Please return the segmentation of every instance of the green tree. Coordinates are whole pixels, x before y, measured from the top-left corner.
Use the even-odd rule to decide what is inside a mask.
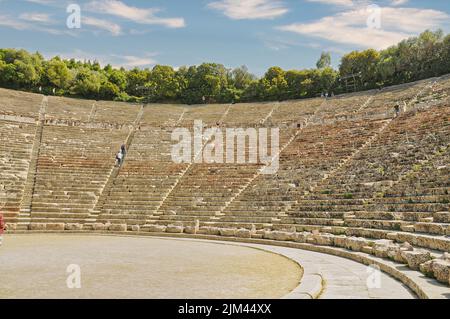
[[[67,66],[59,57],[55,57],[49,61],[46,65],[45,72],[47,83],[48,85],[64,90],[68,88],[71,81],[73,77],[71,72]]]
[[[330,68],[331,66],[331,56],[330,52],[322,52],[320,59],[317,61],[316,65],[318,69]]]
[[[99,97],[100,89],[102,85],[103,80],[101,76],[98,72],[93,71],[86,67],[82,67],[84,68],[79,69],[76,75],[71,89],[73,94],[86,98],[92,99],[96,99]]]

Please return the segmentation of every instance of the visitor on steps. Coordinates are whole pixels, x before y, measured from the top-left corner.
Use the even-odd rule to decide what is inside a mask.
[[[394,106],[395,116],[396,117],[398,117],[400,113],[400,104],[398,103]]]
[[[121,147],[121,151],[124,158],[125,157],[127,153],[126,146],[124,143]]]
[[[3,217],[3,215],[0,211],[0,247],[2,244],[2,238],[4,231],[5,227],[5,223]]]
[[[123,159],[123,155],[122,151],[119,151],[116,156],[117,166],[121,166],[122,164]]]

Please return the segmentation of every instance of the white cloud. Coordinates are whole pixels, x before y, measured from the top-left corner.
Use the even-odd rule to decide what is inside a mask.
[[[355,4],[353,0],[306,0],[309,2],[315,2],[322,3],[330,5],[340,6],[349,7],[353,6]]]
[[[25,20],[31,22],[47,24],[51,24],[52,22],[50,15],[43,13],[24,13],[19,16],[20,19]]]
[[[222,12],[226,16],[234,20],[249,19],[273,19],[281,16],[285,14],[289,11],[282,1],[276,0],[223,0],[219,1],[208,3],[208,7]]]
[[[42,32],[48,33],[54,35],[60,35],[67,34],[65,35],[75,36],[70,30],[62,29],[56,29],[46,26],[51,23],[41,16],[40,17],[24,14],[18,17],[20,18],[13,17],[9,15],[0,15],[0,26],[22,31],[27,30]]]
[[[427,29],[434,29],[440,27],[448,23],[450,16],[444,12],[430,9],[402,8],[385,7],[381,9],[381,29],[368,28],[366,23],[369,15],[366,10],[351,10],[339,13],[335,15],[326,17],[310,23],[297,23],[278,27],[279,30],[287,31],[328,40],[337,43],[369,48],[382,49],[392,45],[404,39],[417,34]]]
[[[367,6],[372,4],[377,4],[381,5],[384,4],[395,6],[397,6],[405,4],[409,2],[409,0],[390,0],[378,1],[378,4],[376,1],[364,0],[305,0],[309,2],[321,3],[332,6],[345,7],[349,8],[350,7],[356,7]]]
[[[40,4],[44,5],[53,4],[56,2],[53,0],[25,0],[28,2]]]
[[[117,36],[121,34],[122,34],[122,29],[120,25],[113,23],[109,21],[95,18],[92,17],[82,16],[82,24],[85,25],[96,27],[96,28],[110,32],[112,35]]]
[[[136,56],[124,55],[126,56],[119,56],[113,55],[113,57],[117,57],[120,61],[121,58],[123,60],[119,62],[119,65],[112,65],[127,68],[144,67],[148,67],[156,64],[156,60],[153,58],[154,54],[148,54],[148,55],[140,57]]]
[[[127,69],[131,69],[137,67],[150,67],[156,64],[157,62],[154,57],[158,54],[154,53],[148,53],[141,56],[129,55],[107,54],[98,54],[77,49],[72,52],[48,52],[42,54],[48,59],[52,58],[57,55],[63,59],[73,59],[81,61],[95,61],[99,62],[102,66],[106,66],[108,63],[114,67],[119,68],[123,67]]]
[[[107,14],[133,21],[140,24],[156,25],[160,25],[171,28],[180,28],[185,27],[185,22],[183,18],[160,18],[155,15],[162,10],[154,8],[140,8],[129,6],[121,1],[115,0],[96,0],[88,3],[85,7],[87,10],[98,13]]]
[[[410,1],[408,0],[391,0],[391,5],[396,6],[402,5],[407,3]]]
[[[6,15],[0,15],[0,26],[3,26],[11,28],[18,30],[24,30],[28,28],[29,28],[29,24],[23,21],[20,21],[16,19]]]

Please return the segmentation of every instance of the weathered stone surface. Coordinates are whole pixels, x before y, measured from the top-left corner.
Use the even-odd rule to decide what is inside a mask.
[[[17,224],[15,223],[7,223],[5,226],[5,230],[8,231],[15,231],[17,228]]]
[[[245,229],[239,229],[238,231],[237,229],[235,236],[239,238],[250,238],[252,237],[252,233],[251,230]]]
[[[391,246],[394,244],[392,240],[378,240],[374,242],[373,252],[375,256],[383,258],[387,258],[388,256],[389,246]]]
[[[429,277],[433,277],[434,276],[432,266],[433,268],[433,260],[431,260],[424,263],[420,264],[419,268],[422,273]]]
[[[196,220],[194,226],[186,226],[184,230],[185,233],[190,234],[196,234],[198,233],[200,228],[200,224],[199,220]]]
[[[306,243],[307,241],[308,236],[312,235],[310,234],[312,233],[304,232],[298,232],[293,235],[293,239],[295,242],[302,243]]]
[[[401,225],[401,230],[405,232],[414,232],[415,230],[415,226],[413,225]]]
[[[46,224],[42,223],[31,223],[29,229],[33,231],[41,231],[46,230]]]
[[[291,232],[277,231],[273,231],[272,234],[273,239],[279,241],[293,241],[295,237],[295,233]]]
[[[237,229],[233,228],[220,228],[219,231],[221,236],[229,237],[233,237],[236,236]]]
[[[335,236],[334,239],[334,245],[337,247],[346,248],[347,242],[347,238],[348,237],[340,235],[342,236]]]
[[[127,230],[127,224],[111,224],[108,228],[109,231],[126,232]]]
[[[406,241],[410,243],[415,246],[429,248],[438,250],[443,251],[450,251],[450,239],[447,239],[440,237],[423,236],[415,234],[403,233],[398,233],[398,240],[402,242]]]
[[[438,259],[433,261],[432,265],[432,269],[434,277],[439,281],[450,285],[450,261]]]
[[[318,235],[313,235],[313,237],[315,244],[319,245],[328,246],[333,246],[334,244],[334,238],[335,236],[331,234],[320,234]]]
[[[197,234],[198,230],[195,226],[187,226],[184,228],[184,232],[187,234]]]
[[[163,233],[165,232],[167,227],[163,225],[146,225],[141,227],[141,229],[144,231],[155,233]]]
[[[432,234],[436,234],[441,235],[445,234],[445,228],[441,225],[435,223],[431,223],[419,222],[414,225],[414,228],[415,232],[427,233]]]
[[[92,229],[96,231],[104,231],[108,229],[109,225],[107,224],[100,223],[96,223],[92,225]]]
[[[422,217],[424,218],[419,218],[419,222],[422,223],[432,223],[434,221],[433,217]]]
[[[132,231],[135,232],[139,232],[140,230],[140,226],[138,225],[132,225],[131,228]]]
[[[446,252],[438,259],[450,261],[450,253],[448,252]]]
[[[219,228],[218,227],[202,226],[204,227],[200,227],[198,233],[199,234],[214,236],[219,236],[220,234]]]
[[[369,246],[365,246],[363,247],[362,247],[361,251],[367,254],[373,254],[373,247]]]
[[[168,225],[166,229],[166,232],[169,233],[183,233],[184,229],[184,227],[183,226],[175,225]]]
[[[415,270],[419,270],[420,266],[420,264],[424,263],[432,259],[430,253],[430,252],[422,250],[416,250],[414,251],[403,251],[402,250],[401,255],[405,260],[410,268]]]
[[[386,235],[386,239],[390,240],[395,241],[398,239],[398,233],[396,232],[391,232]]]
[[[351,237],[346,239],[346,248],[351,250],[354,251],[361,251],[364,246],[370,246],[369,242],[368,240],[364,238],[355,237]]]
[[[65,230],[72,231],[78,231],[83,229],[83,225],[78,223],[67,223],[65,226]]]
[[[437,212],[433,214],[433,218],[434,222],[445,223],[450,223],[450,212]]]
[[[47,223],[46,226],[46,230],[49,231],[64,231],[65,229],[65,224],[63,223]]]

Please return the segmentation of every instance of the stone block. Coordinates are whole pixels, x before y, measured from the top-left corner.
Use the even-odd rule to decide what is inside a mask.
[[[349,237],[351,238],[347,238],[346,244],[346,248],[351,250],[354,251],[361,251],[362,249],[362,247],[367,246],[369,245],[369,241],[364,238],[354,237]]]
[[[95,223],[92,225],[92,229],[95,231],[104,231],[108,229],[109,225],[101,223]]]
[[[342,235],[338,236],[335,236],[334,239],[334,244],[336,247],[345,248],[346,248],[347,242],[347,236],[343,236]]]
[[[29,227],[30,230],[35,231],[41,231],[46,230],[46,224],[42,223],[31,223]]]
[[[430,253],[430,252],[422,250],[416,250],[414,251],[403,251],[402,250],[401,255],[404,259],[410,268],[415,270],[419,270],[420,266],[420,264],[424,263],[432,259]]]
[[[295,242],[302,243],[306,243],[307,241],[308,236],[312,235],[310,234],[312,233],[304,232],[296,232],[293,237]]]
[[[237,229],[235,236],[239,238],[251,238],[252,236],[252,231],[247,229],[239,229],[238,231]]]
[[[432,223],[419,222],[414,225],[414,228],[415,232],[419,232],[423,233],[432,234],[444,235],[445,233],[445,229],[442,225],[438,224]]]
[[[109,224],[108,230],[111,231],[122,232],[126,232],[127,230],[127,224],[111,224],[110,226]]]
[[[200,227],[198,234],[202,234],[212,236],[218,236],[220,235],[220,231],[218,227],[202,226],[204,227]]]
[[[166,229],[166,233],[170,233],[177,234],[183,233],[184,229],[184,227],[183,226],[175,225],[168,225]]]
[[[65,230],[72,231],[79,231],[83,229],[83,225],[78,223],[67,223],[65,226]]]
[[[315,244],[325,246],[333,246],[334,244],[334,238],[335,236],[331,234],[321,234],[313,236],[315,243]]]
[[[154,233],[163,233],[165,232],[167,227],[163,225],[146,225],[141,227],[143,231]]]
[[[434,277],[439,281],[446,284],[450,285],[450,261],[438,259],[433,261],[432,265],[432,269]]]
[[[17,224],[15,223],[7,223],[5,226],[5,230],[8,231],[15,231],[17,228]]]
[[[226,237],[232,237],[236,236],[237,229],[233,228],[220,228],[219,231],[220,235]]]

